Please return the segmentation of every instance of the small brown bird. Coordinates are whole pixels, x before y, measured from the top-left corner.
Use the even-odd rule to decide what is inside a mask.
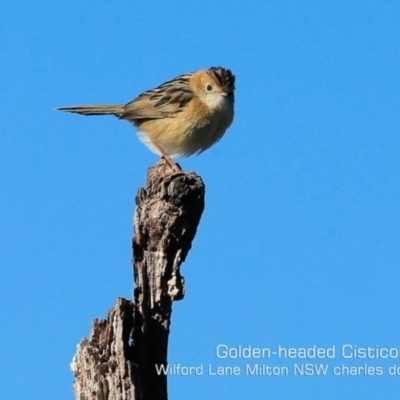
[[[151,150],[164,158],[173,169],[179,168],[170,158],[189,156],[193,154],[202,152],[221,139],[227,129],[231,125],[234,115],[234,99],[235,77],[230,70],[219,67],[211,67],[211,68],[181,75],[141,94],[136,98],[125,105],[86,105],[57,108],[58,111],[70,112],[85,115],[114,115],[121,119],[125,119],[137,127],[140,140]]]

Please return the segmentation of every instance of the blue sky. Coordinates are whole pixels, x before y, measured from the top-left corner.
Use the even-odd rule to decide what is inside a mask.
[[[92,319],[104,317],[118,296],[131,298],[132,283],[131,252],[132,220],[137,187],[144,185],[147,168],[158,159],[136,139],[135,131],[128,123],[109,117],[87,118],[53,112],[54,107],[90,103],[126,103],[138,94],[180,74],[212,66],[230,67],[237,77],[235,122],[220,143],[200,156],[179,160],[185,170],[195,170],[206,182],[206,207],[192,250],[181,270],[186,279],[186,299],[174,304],[168,361],[186,366],[240,366],[259,363],[289,368],[289,376],[175,376],[169,378],[169,399],[229,398],[233,399],[355,399],[400,398],[400,376],[389,376],[389,367],[400,364],[400,359],[344,359],[340,353],[342,346],[396,348],[400,345],[400,248],[400,100],[400,3],[396,1],[221,1],[76,1],[36,1],[3,3],[0,17],[1,125],[0,168],[0,310],[2,318],[0,333],[1,379],[0,399],[73,399],[70,363],[79,341],[89,334]],[[219,344],[258,348],[336,348],[335,359],[218,359],[216,349]],[[334,376],[334,367],[382,367],[383,376]],[[295,363],[328,364],[327,376],[293,376]]]

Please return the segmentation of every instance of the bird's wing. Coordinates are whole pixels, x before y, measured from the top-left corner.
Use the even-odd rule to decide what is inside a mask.
[[[137,98],[125,105],[124,112],[120,118],[126,119],[131,121],[143,119],[154,119],[171,118],[181,112],[194,96],[194,92],[190,89],[189,82],[190,74],[185,74],[165,83],[154,89],[145,92],[139,95]]]

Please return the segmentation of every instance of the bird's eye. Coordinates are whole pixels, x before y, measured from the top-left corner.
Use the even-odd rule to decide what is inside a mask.
[[[208,83],[206,86],[206,90],[207,92],[211,92],[212,90],[212,85]]]

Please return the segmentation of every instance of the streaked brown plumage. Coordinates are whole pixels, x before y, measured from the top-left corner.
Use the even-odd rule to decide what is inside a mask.
[[[181,75],[141,94],[136,98],[125,105],[88,105],[57,108],[57,110],[85,115],[114,115],[121,119],[125,119],[138,127],[139,138],[153,151],[163,156],[171,166],[175,166],[170,157],[183,157],[202,152],[210,147],[219,140],[233,121],[234,111],[234,99],[235,77],[230,70],[219,67],[212,67],[208,69]]]

